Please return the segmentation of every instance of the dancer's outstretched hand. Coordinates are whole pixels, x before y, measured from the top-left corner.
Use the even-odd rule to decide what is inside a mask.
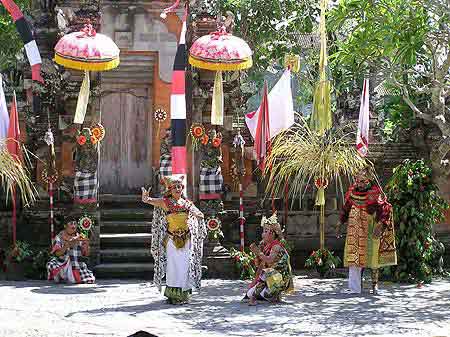
[[[143,187],[141,187],[142,193],[142,202],[146,203],[148,200],[151,189],[151,187],[147,190]]]

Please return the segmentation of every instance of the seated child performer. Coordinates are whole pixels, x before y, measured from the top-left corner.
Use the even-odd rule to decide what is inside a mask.
[[[88,256],[90,252],[89,239],[77,232],[77,223],[75,220],[71,220],[66,223],[65,228],[55,237],[51,251],[52,257],[47,264],[48,280],[54,281],[56,282],[65,281],[69,283],[95,283],[95,278],[93,272],[88,269],[86,263],[78,261],[80,256]]]
[[[277,218],[275,212],[270,218],[262,217],[261,226],[263,227],[262,240],[258,246],[253,243],[249,248],[256,256],[255,262],[257,269],[254,280],[250,285],[245,298],[249,300],[249,305],[256,305],[257,300],[264,300],[272,302],[276,302],[280,301],[281,293],[293,291],[293,284],[292,271],[290,263],[290,255],[281,241],[283,239],[282,230]]]

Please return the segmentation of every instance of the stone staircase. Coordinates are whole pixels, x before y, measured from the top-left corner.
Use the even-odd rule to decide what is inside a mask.
[[[95,268],[95,273],[98,278],[138,278],[151,279],[153,270],[153,260],[150,253],[152,208],[141,203],[139,198],[135,196],[115,196],[102,196],[100,233],[100,252],[99,256],[100,262]]]

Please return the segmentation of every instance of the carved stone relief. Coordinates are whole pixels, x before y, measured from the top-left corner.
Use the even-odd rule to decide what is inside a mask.
[[[121,49],[136,51],[151,51],[158,52],[159,66],[159,75],[160,79],[166,82],[171,82],[173,64],[177,46],[177,36],[169,32],[164,22],[156,18],[144,9],[137,7],[124,8],[108,6],[103,9],[102,24],[102,33],[107,35],[113,39]]]

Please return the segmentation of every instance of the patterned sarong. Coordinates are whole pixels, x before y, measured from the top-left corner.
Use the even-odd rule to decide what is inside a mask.
[[[93,203],[97,201],[97,194],[98,186],[97,173],[87,173],[75,171],[74,190],[74,202],[82,204],[87,203]]]
[[[220,199],[221,195],[223,191],[223,177],[221,173],[221,167],[215,168],[200,168],[200,185],[199,187],[200,199]]]
[[[344,267],[352,266],[356,267],[377,268],[392,265],[396,265],[397,261],[395,243],[395,236],[392,221],[385,229],[379,239],[373,237],[373,230],[377,224],[374,216],[369,214],[365,208],[352,207],[349,214],[346,240],[344,254]]]

